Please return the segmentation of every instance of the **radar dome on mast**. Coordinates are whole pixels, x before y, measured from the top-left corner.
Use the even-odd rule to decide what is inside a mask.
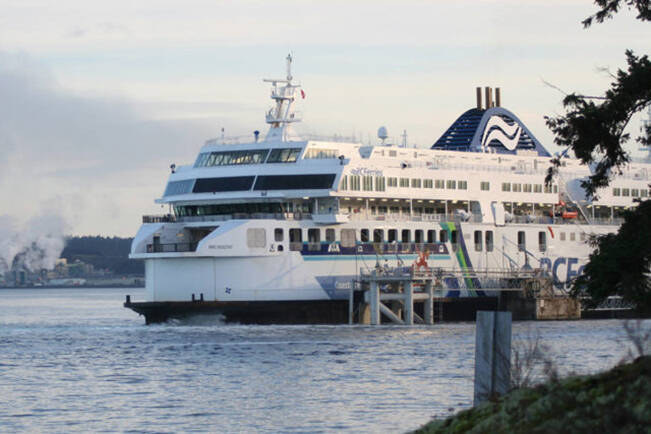
[[[387,129],[385,126],[382,126],[378,129],[377,134],[378,138],[382,140],[382,144],[384,144],[386,139],[388,138],[388,134]]]

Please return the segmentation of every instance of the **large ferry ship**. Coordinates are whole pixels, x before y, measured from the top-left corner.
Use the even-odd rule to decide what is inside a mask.
[[[590,252],[589,235],[617,231],[623,210],[634,205],[634,198],[647,199],[651,163],[631,162],[595,200],[587,200],[579,183],[590,175],[590,168],[565,155],[552,184],[544,183],[552,156],[515,114],[501,106],[500,89],[477,88],[477,105],[463,113],[429,149],[406,147],[406,134],[401,144],[389,143],[385,128],[380,128],[376,145],[338,138],[325,139],[298,136],[292,126],[301,119],[294,106],[305,95],[291,75],[291,55],[287,58],[287,77],[268,80],[274,105],[265,115],[270,128],[263,138],[258,131],[243,139],[221,137],[206,141],[192,165],[173,166],[164,193],[156,202],[170,207],[170,214],[143,217],[143,224],[133,240],[130,258],[145,260],[146,301],[124,304],[145,316],[147,323],[193,312],[208,311],[222,314],[229,320],[252,322],[336,322],[346,320],[350,287],[364,268],[408,266],[416,262],[445,270],[459,270],[539,268],[552,275],[557,291],[566,290],[583,268]],[[496,295],[482,289],[477,279],[457,278],[452,272],[444,280],[444,297],[472,307]]]

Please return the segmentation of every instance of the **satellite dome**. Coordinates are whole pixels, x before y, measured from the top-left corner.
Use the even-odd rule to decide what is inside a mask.
[[[384,141],[388,137],[388,133],[386,128],[385,126],[381,126],[378,130],[377,134],[378,138],[379,138]]]

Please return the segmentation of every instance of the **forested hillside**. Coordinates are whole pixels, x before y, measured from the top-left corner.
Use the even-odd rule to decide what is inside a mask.
[[[144,266],[143,261],[128,259],[132,238],[107,237],[95,236],[74,236],[66,239],[66,245],[61,255],[62,258],[66,258],[69,262],[73,262],[78,259],[85,263],[91,264],[97,269],[107,269],[116,274],[123,275],[144,275]]]

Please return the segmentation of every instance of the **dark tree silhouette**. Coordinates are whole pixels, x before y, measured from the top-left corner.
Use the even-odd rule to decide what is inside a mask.
[[[593,173],[582,185],[590,197],[595,197],[599,188],[607,186],[612,176],[619,173],[630,160],[630,156],[623,146],[631,140],[630,134],[625,131],[633,115],[641,112],[651,105],[651,63],[647,55],[637,56],[630,50],[626,50],[627,70],[617,70],[613,82],[603,97],[593,97],[571,94],[563,99],[566,115],[555,117],[546,117],[547,124],[555,135],[555,143],[572,150],[583,163],[593,165]],[[597,303],[614,294],[621,295],[625,300],[635,303],[638,308],[647,312],[651,311],[651,286],[649,274],[651,262],[651,200],[642,201],[633,209],[626,212],[624,216],[625,221],[616,234],[610,234],[591,240],[595,249],[582,275],[574,282],[573,294],[587,294],[592,297],[592,302]],[[611,18],[623,7],[637,10],[637,19],[651,22],[651,0],[594,0],[599,10],[581,23],[587,28]],[[651,146],[651,125],[634,140],[644,146]],[[561,162],[562,156],[555,158],[547,177],[549,183]]]

